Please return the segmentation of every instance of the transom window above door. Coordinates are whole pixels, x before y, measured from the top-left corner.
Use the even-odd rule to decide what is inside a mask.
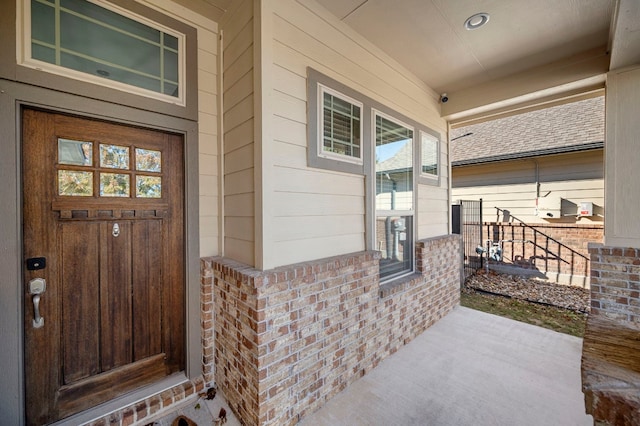
[[[178,104],[184,104],[184,36],[149,20],[129,13],[103,1],[73,0],[25,0],[26,15],[23,65],[132,92]]]

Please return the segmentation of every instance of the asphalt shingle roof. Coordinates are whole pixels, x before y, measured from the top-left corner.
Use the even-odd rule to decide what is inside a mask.
[[[602,148],[604,140],[604,96],[591,98],[494,120],[458,128],[451,130],[451,160],[454,166],[458,165],[494,161],[501,159],[531,157],[547,153],[596,148]],[[455,139],[468,133],[473,134]]]

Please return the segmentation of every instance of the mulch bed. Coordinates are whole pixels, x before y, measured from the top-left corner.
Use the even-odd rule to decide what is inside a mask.
[[[487,272],[479,271],[465,282],[464,291],[478,291],[501,295],[531,302],[544,304],[586,313],[590,311],[590,290],[579,287],[552,283],[540,280],[512,275],[500,274],[491,271]]]

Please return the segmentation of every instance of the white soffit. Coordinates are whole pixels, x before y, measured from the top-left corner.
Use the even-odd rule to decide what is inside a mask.
[[[559,1],[555,0],[497,0],[482,2],[471,0],[316,0],[324,7],[410,70],[437,92],[453,92],[513,74],[607,44],[614,0]],[[472,32],[464,29],[463,24],[468,17],[479,12],[490,13],[490,23]]]

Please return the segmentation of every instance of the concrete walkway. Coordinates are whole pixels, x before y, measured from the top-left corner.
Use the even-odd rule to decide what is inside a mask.
[[[459,306],[452,312],[394,355],[381,362],[378,367],[332,399],[324,407],[301,422],[303,426],[342,425],[390,426],[483,425],[563,425],[593,425],[592,417],[585,414],[580,378],[581,339]]]

